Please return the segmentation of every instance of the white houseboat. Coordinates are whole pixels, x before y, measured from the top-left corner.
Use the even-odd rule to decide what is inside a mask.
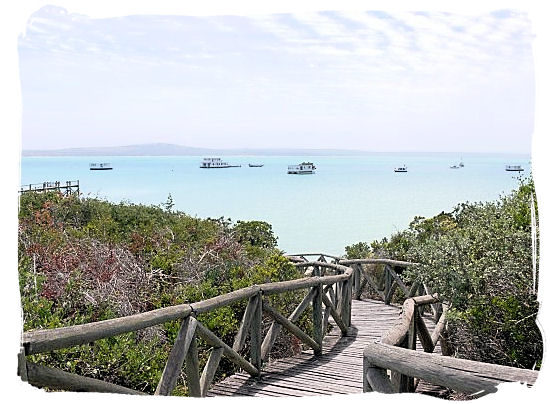
[[[394,172],[399,172],[399,173],[403,172],[407,172],[407,168],[406,165],[402,165],[404,166],[395,167],[394,170]]]
[[[92,170],[111,170],[113,169],[110,164],[111,163],[90,163],[89,165],[89,169]]]
[[[232,165],[228,163],[221,160],[221,158],[204,158],[201,164],[200,168],[225,168],[236,167],[240,167],[240,165]]]
[[[316,169],[315,165],[313,163],[309,162],[302,162],[301,164],[297,165],[290,165],[289,164],[287,173],[290,174],[313,174]]]
[[[505,170],[508,171],[524,171],[524,170],[521,165],[506,165],[506,166]]]

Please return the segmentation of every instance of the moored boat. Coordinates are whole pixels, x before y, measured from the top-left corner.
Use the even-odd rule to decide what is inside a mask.
[[[239,165],[232,165],[224,161],[219,158],[204,158],[201,164],[200,168],[225,168],[238,167],[242,167]]]
[[[406,166],[407,165],[403,165],[403,166],[396,167],[394,168],[394,172],[402,173],[403,172],[407,172],[408,170]]]
[[[523,167],[520,165],[506,165],[505,171],[524,171]]]
[[[297,165],[290,165],[289,164],[287,173],[290,174],[313,174],[316,169],[315,165],[313,163],[309,162],[302,162],[301,164]]]
[[[90,163],[89,165],[89,169],[92,170],[111,170],[113,169],[110,164],[111,163]]]
[[[251,167],[263,167],[264,164],[253,164],[249,163],[248,166]]]

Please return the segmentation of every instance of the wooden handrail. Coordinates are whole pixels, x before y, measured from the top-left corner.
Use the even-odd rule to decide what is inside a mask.
[[[323,334],[327,331],[328,320],[331,315],[344,336],[351,324],[351,298],[360,298],[362,290],[367,283],[376,288],[376,283],[363,268],[362,264],[384,264],[385,289],[382,298],[388,303],[396,287],[410,291],[391,267],[413,265],[407,262],[383,259],[343,260],[339,257],[323,254],[303,254],[287,256],[294,259],[293,264],[297,267],[306,269],[304,278],[254,285],[201,301],[164,308],[129,316],[80,325],[52,329],[23,332],[22,344],[25,349],[20,361],[20,374],[27,374],[26,370],[31,364],[26,362],[25,356],[79,345],[176,320],[182,320],[182,327],[173,347],[155,394],[170,395],[183,365],[187,374],[190,394],[194,396],[205,396],[220,360],[223,355],[253,376],[260,376],[262,361],[267,359],[281,327],[285,328],[315,350],[315,354],[321,355]],[[202,324],[195,320],[195,316],[248,299],[248,304],[232,348]],[[305,289],[309,289],[308,293],[296,308],[289,318],[284,317],[264,300],[266,296]],[[202,376],[199,376],[196,340],[199,336],[214,348]],[[308,335],[294,324],[309,305],[313,307],[313,338]],[[262,312],[275,319],[262,343],[261,338]],[[250,359],[246,359],[239,352],[250,334]],[[407,305],[426,304],[422,298],[415,297]],[[318,256],[317,261],[307,261],[304,256]],[[91,379],[87,384],[100,386]],[[36,379],[28,379],[34,383],[41,384]],[[326,257],[332,258],[335,262],[327,262]],[[97,388],[111,388],[106,385]]]
[[[296,254],[286,255],[286,257],[305,257],[312,256],[327,257],[339,261],[337,260],[342,260],[342,257],[323,253],[307,253],[303,254]]]
[[[416,263],[389,259],[373,258],[369,258],[367,259],[343,259],[339,261],[339,265],[363,264],[382,264],[394,266],[406,267],[410,266],[419,265]]]
[[[57,328],[32,331],[23,333],[22,338],[22,344],[27,355],[51,351],[58,349],[81,345],[93,341],[126,333],[161,324],[186,317],[192,313],[192,307],[187,304],[180,305],[163,308],[128,316],[84,324]]]
[[[312,276],[293,280],[254,285],[198,302],[169,307],[129,316],[80,325],[52,329],[31,331],[23,333],[22,344],[24,349],[19,366],[21,375],[26,375],[33,365],[25,360],[25,356],[79,345],[175,320],[182,319],[182,325],[155,394],[169,395],[175,386],[176,380],[183,365],[187,374],[190,394],[194,396],[205,396],[222,355],[254,376],[260,376],[261,360],[267,358],[280,327],[285,327],[314,349],[316,354],[322,354],[321,344],[328,315],[332,315],[344,335],[350,324],[352,291],[350,279],[354,277],[356,268],[327,262],[322,254],[319,261],[294,263],[298,267],[313,267]],[[245,314],[232,348],[197,320],[194,316],[249,299]],[[288,319],[273,309],[262,297],[292,291],[310,289],[308,294]],[[201,377],[198,373],[197,349],[195,339],[199,336],[215,348]],[[309,304],[313,304],[313,339],[298,328],[294,323]],[[274,318],[274,322],[266,338],[261,343],[261,329],[262,311]],[[247,334],[250,334],[250,362],[237,352],[242,348]],[[99,389],[111,388],[106,384],[96,383],[95,379],[83,378],[93,391],[95,385]],[[28,378],[32,383],[43,386],[48,384],[35,378]],[[122,388],[118,391],[130,393],[130,389]],[[329,275],[324,272],[335,272],[337,275]],[[325,315],[321,314],[324,303]],[[52,372],[63,372],[54,368]]]
[[[407,298],[403,304],[402,310],[401,321],[387,332],[381,340],[382,344],[389,346],[405,347],[411,350],[416,350],[416,338],[420,340],[423,347],[426,352],[433,352],[435,345],[440,338],[439,334],[430,335],[428,330],[420,314],[419,307],[440,302],[437,294]],[[364,358],[363,381],[364,385],[363,387],[364,391],[370,391],[374,390],[385,393],[394,392],[412,392],[416,389],[414,378],[410,377],[406,374],[402,374],[394,368],[390,367],[391,373],[391,380],[388,378],[385,370],[376,368],[376,365],[369,364],[368,360]],[[442,331],[442,327],[438,327],[438,334]]]
[[[533,385],[539,372],[437,355],[432,353],[441,336],[446,320],[447,305],[443,305],[434,332],[430,334],[420,314],[420,307],[440,303],[437,294],[408,298],[403,305],[401,322],[388,331],[379,343],[368,344],[363,353],[363,391],[376,391],[384,393],[414,392],[420,379],[464,393],[474,393],[481,395],[496,391],[496,386],[503,382],[520,382]],[[425,352],[416,352],[416,341],[418,337]],[[391,371],[391,379],[388,375],[387,370]]]
[[[364,391],[370,391],[369,388],[378,385],[375,391],[396,392],[389,380],[379,373],[372,372],[373,369],[390,369],[412,378],[421,379],[434,384],[447,387],[460,392],[485,394],[496,391],[498,384],[506,382],[519,382],[534,385],[539,372],[532,370],[522,369],[461,359],[405,349],[400,347],[375,342],[368,344],[364,350],[364,364],[365,374],[370,373],[371,384],[366,376],[367,381],[364,385]]]
[[[341,267],[350,272],[344,274],[324,277],[315,277],[255,285],[234,291],[199,302],[168,307],[128,316],[84,324],[50,329],[31,331],[23,333],[22,342],[27,355],[80,345],[100,339],[138,330],[170,321],[184,318],[192,313],[204,313],[246,299],[255,294],[260,293],[267,295],[308,288],[313,286],[333,284],[348,279],[353,269],[346,267]],[[319,262],[320,266],[331,266],[331,264]]]

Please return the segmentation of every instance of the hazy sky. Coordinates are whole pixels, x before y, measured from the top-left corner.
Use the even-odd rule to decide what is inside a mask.
[[[32,15],[19,44],[23,110],[22,148],[30,149],[120,145],[155,142],[166,142],[189,146],[222,148],[245,147],[349,148],[376,151],[448,151],[529,152],[534,118],[534,81],[531,24],[526,14],[503,10],[475,15],[428,12],[328,12],[272,14],[261,16],[231,16],[197,17],[145,15],[95,19],[48,5]]]

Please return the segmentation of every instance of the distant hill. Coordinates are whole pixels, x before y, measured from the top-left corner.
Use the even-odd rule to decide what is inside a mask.
[[[287,149],[283,148],[279,149],[219,149],[197,148],[164,143],[154,143],[150,144],[133,145],[113,147],[94,147],[72,148],[49,150],[23,150],[21,154],[25,157],[40,156],[202,156],[225,155],[282,155],[295,156],[306,155],[310,156],[361,155],[369,154],[365,151],[333,149]]]

